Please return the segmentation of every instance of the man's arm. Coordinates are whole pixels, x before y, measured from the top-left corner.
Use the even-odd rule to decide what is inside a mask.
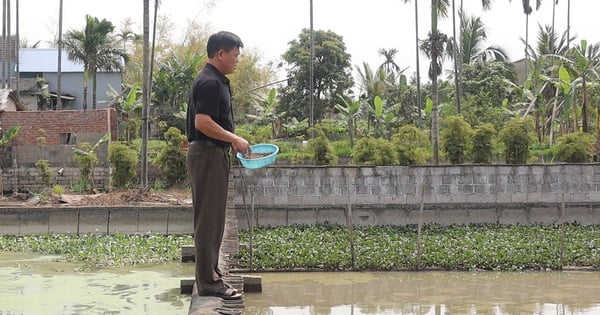
[[[209,115],[203,114],[196,114],[194,124],[195,128],[207,136],[215,139],[231,143],[234,154],[238,152],[245,153],[250,152],[250,146],[247,140],[234,134],[224,129],[215,122]]]

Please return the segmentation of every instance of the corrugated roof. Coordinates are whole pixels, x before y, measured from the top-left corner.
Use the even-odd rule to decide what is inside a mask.
[[[20,64],[19,67],[19,72],[57,72],[58,66],[58,49],[44,49],[22,48],[19,51]],[[63,50],[61,58],[61,72],[83,72],[83,64],[75,63],[68,59],[68,54]]]

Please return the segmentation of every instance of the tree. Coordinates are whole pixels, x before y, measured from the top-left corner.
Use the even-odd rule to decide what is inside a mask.
[[[349,138],[350,142],[350,146],[353,147],[354,145],[354,135],[356,127],[355,126],[355,121],[360,113],[361,105],[361,100],[354,101],[350,101],[346,100],[343,96],[338,94],[338,98],[342,101],[343,105],[336,103],[335,107],[341,115],[342,114],[347,121]]]
[[[567,57],[568,61],[567,67],[574,74],[572,83],[574,88],[580,88],[581,92],[582,129],[583,132],[589,132],[589,121],[588,112],[589,100],[588,85],[600,82],[600,44],[588,44],[586,40],[582,40],[579,45],[570,49]]]
[[[178,56],[174,53],[157,62],[158,68],[152,77],[152,100],[154,105],[152,116],[159,119],[154,119],[155,122],[164,121],[168,122],[169,126],[174,126],[181,130],[185,130],[185,126],[181,121],[175,122],[173,114],[179,111],[179,104],[187,103],[189,96],[189,92],[202,60],[202,56],[189,52],[182,57]]]
[[[438,155],[439,139],[438,133],[439,127],[439,107],[438,82],[438,77],[442,72],[442,67],[443,55],[447,41],[447,36],[439,31],[437,27],[438,15],[445,16],[448,3],[448,0],[431,0],[431,29],[426,40],[421,44],[421,48],[430,60],[429,75],[431,82],[431,93],[432,107],[431,128],[432,146],[434,163],[439,165],[439,153]]]
[[[525,36],[525,57],[527,61],[529,58],[529,52],[528,48],[529,44],[529,15],[533,12],[533,8],[531,7],[530,0],[522,0],[522,5],[524,14],[526,15]],[[541,4],[541,0],[536,0],[536,10],[538,10]],[[509,0],[510,3],[513,0]]]
[[[350,56],[346,51],[346,47],[342,37],[331,31],[316,30],[314,34],[314,76],[313,80],[314,90],[314,119],[318,121],[323,118],[325,114],[332,111],[336,102],[335,95],[351,93],[351,88],[354,84],[351,73]],[[288,85],[281,90],[280,110],[288,113],[288,117],[294,117],[301,120],[310,116],[309,110],[310,92],[310,33],[309,29],[303,29],[298,39],[289,42],[289,49],[284,53],[283,57],[288,66]]]
[[[420,52],[419,38],[418,17],[418,1],[414,1],[415,10],[414,8],[415,16],[415,33],[416,65],[416,101],[418,113],[418,120],[417,125],[420,129],[421,125],[421,117],[422,107],[421,100],[420,65],[420,60],[419,56]],[[403,0],[405,4],[411,0]]]
[[[86,25],[84,30],[68,30],[64,44],[70,60],[82,63],[84,67],[83,80],[83,109],[87,110],[88,86],[88,81],[91,76],[92,82],[92,103],[93,109],[96,109],[96,73],[100,70],[117,70],[122,71],[123,67],[121,62],[125,55],[121,50],[113,47],[111,38],[109,35],[114,29],[113,24],[105,19],[101,20],[86,14]]]
[[[396,55],[398,52],[398,50],[394,48],[388,49],[381,48],[377,51],[379,55],[385,58],[384,62],[379,66],[379,69],[383,69],[388,73],[394,75],[391,77],[395,78],[395,76],[400,74],[404,71],[395,61]]]
[[[508,55],[502,47],[492,46],[485,47],[485,41],[487,38],[487,34],[485,26],[479,17],[472,16],[468,17],[465,16],[464,12],[461,12],[460,39],[457,55],[461,64],[470,64],[476,62],[508,61]],[[454,47],[449,45],[450,52],[453,53]]]

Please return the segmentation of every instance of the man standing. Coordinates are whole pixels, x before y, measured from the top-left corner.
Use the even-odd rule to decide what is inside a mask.
[[[194,212],[195,268],[196,283],[199,295],[215,296],[227,299],[240,299],[243,295],[223,281],[221,272],[218,267],[219,253],[223,238],[230,166],[230,148],[234,152],[250,153],[250,146],[247,140],[235,134],[231,98],[230,82],[226,75],[234,73],[243,43],[239,37],[231,32],[221,31],[210,36],[207,45],[208,61],[193,83],[187,114],[187,134],[189,145],[187,160]]]

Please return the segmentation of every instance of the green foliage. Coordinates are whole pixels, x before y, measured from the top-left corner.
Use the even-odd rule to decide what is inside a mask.
[[[417,269],[417,261],[420,260],[420,269],[517,271],[528,270],[561,269],[559,253],[563,253],[562,266],[600,267],[600,255],[596,252],[600,242],[597,235],[600,231],[600,226],[565,225],[558,229],[554,226],[525,226],[491,225],[450,226],[426,225],[422,227],[422,250],[417,258],[417,226],[370,226],[354,227],[354,249],[357,256],[353,267],[347,228],[340,226],[321,225],[317,226],[297,226],[254,229],[253,238],[254,249],[253,266],[255,270],[295,270],[299,269],[314,270],[412,270]],[[245,247],[240,249],[239,263],[243,266],[249,266],[249,249]],[[249,231],[240,231],[240,242],[249,243]]]
[[[92,146],[92,145],[86,142],[80,143],[77,148],[73,148],[73,152],[74,158],[78,165],[80,172],[80,177],[77,186],[80,189],[77,191],[93,190],[93,171],[94,167],[98,164],[98,158],[95,151],[99,146],[106,142],[110,139],[110,133],[107,133]]]
[[[112,142],[108,148],[108,160],[111,166],[111,178],[113,187],[123,188],[127,187],[136,180],[136,170],[138,163],[138,156],[137,151],[126,144],[122,142]]]
[[[335,154],[333,147],[322,130],[317,128],[316,129],[317,137],[309,141],[309,146],[314,154],[313,158],[315,165],[337,165],[338,161],[338,158]]]
[[[398,159],[397,154],[393,147],[391,142],[383,139],[378,139],[370,137],[366,137],[357,141],[352,153],[352,163],[355,165],[374,165],[378,166],[389,165],[398,165]]]
[[[556,160],[558,161],[574,163],[587,163],[593,161],[594,149],[594,136],[591,134],[580,132],[559,136],[556,140],[556,144],[554,148],[554,155]]]
[[[78,165],[80,173],[80,177],[78,183],[78,187],[80,192],[94,189],[93,188],[93,171],[94,167],[98,164],[98,158],[96,154],[91,150],[92,146],[86,142],[78,144],[79,151],[75,150],[74,153],[74,158]]]
[[[541,143],[537,142],[530,145],[530,154],[531,156],[529,160],[531,161],[544,163],[548,162],[552,162],[554,158],[554,146],[547,142]]]
[[[332,142],[332,145],[334,149],[335,155],[339,157],[340,158],[351,158],[352,150],[351,143],[350,145],[350,140],[346,139],[347,140],[340,140]]]
[[[236,128],[236,134],[241,137],[247,140],[250,144],[267,143],[271,137],[272,133],[272,125],[242,125]]]
[[[154,162],[160,166],[163,175],[169,187],[175,186],[184,183],[187,179],[186,154],[182,144],[186,141],[186,136],[182,134],[180,130],[174,127],[170,127],[168,131],[164,135],[167,143],[161,150],[158,156]]]
[[[532,134],[534,127],[533,123],[531,119],[524,119],[516,118],[506,124],[500,131],[500,138],[505,146],[505,159],[507,164],[526,164],[529,157],[529,146],[534,142],[534,137]]]
[[[116,234],[112,235],[90,234],[77,235],[71,234],[43,234],[40,235],[0,236],[0,251],[27,252],[36,252],[48,255],[59,255],[68,262],[84,263],[83,269],[88,270],[104,267],[119,266],[139,264],[152,264],[181,260],[181,246],[193,243],[192,237],[188,235],[149,235],[138,234],[130,235]]]
[[[333,141],[342,139],[348,137],[348,127],[347,122],[339,119],[324,119],[319,122],[315,124],[315,127],[321,129],[327,138]]]
[[[61,185],[57,184],[56,184],[52,186],[52,192],[56,195],[60,197],[63,193],[65,189],[65,187]]]
[[[491,162],[493,155],[493,141],[496,131],[492,124],[486,123],[488,124],[482,124],[477,127],[474,132],[473,139],[473,143],[471,155],[474,163],[488,164]]]
[[[305,143],[297,141],[291,142],[279,142],[276,144],[280,147],[280,152],[278,155],[278,160],[285,160],[294,165],[302,164],[313,159],[314,157],[314,153]]]
[[[445,153],[447,159],[453,164],[459,164],[464,163],[465,157],[472,143],[473,130],[469,124],[460,116],[449,116],[444,121],[444,127],[441,132],[442,149]]]
[[[0,140],[0,147],[4,146],[6,144],[11,141],[14,137],[16,137],[20,130],[20,125],[16,124],[9,128],[7,132],[3,134],[1,139]]]
[[[37,161],[36,161],[35,165],[40,171],[40,173],[42,181],[46,187],[50,187],[50,171],[49,162],[46,160],[41,159]]]
[[[342,37],[332,31],[314,30],[312,34],[314,46],[314,86],[319,88],[314,90],[313,103],[314,122],[320,121],[324,117],[328,110],[333,109],[337,100],[332,96],[345,94],[354,85],[352,73],[351,56],[347,53],[345,44]],[[278,108],[279,112],[286,112],[288,117],[292,117],[302,121],[310,117],[310,88],[308,79],[310,71],[310,46],[311,33],[309,29],[303,29],[297,38],[289,43],[289,48],[283,55],[287,68],[288,84],[280,90],[281,96]]]
[[[399,129],[398,133],[392,136],[392,143],[397,153],[398,157],[399,165],[424,165],[431,156],[429,147],[430,143],[426,134],[416,127],[411,125],[405,125]]]

